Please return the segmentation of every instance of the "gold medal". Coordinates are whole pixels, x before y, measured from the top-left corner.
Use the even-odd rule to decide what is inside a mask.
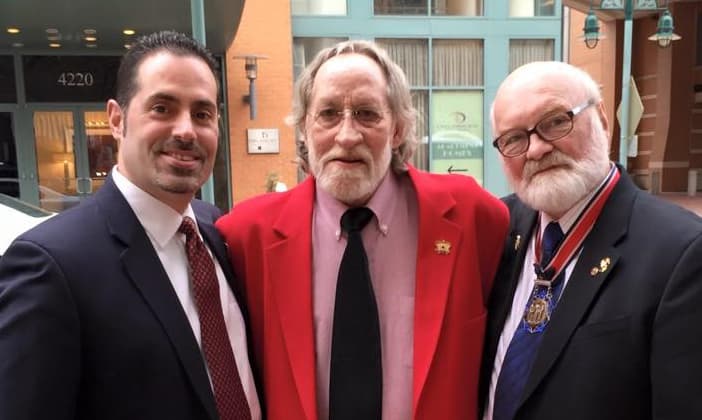
[[[528,325],[531,332],[533,332],[536,328],[538,326],[543,323],[548,322],[549,318],[549,308],[550,304],[548,298],[533,298],[525,314],[525,320]]]

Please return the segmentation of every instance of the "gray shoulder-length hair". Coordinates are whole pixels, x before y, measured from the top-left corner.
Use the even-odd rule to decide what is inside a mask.
[[[411,157],[417,145],[416,130],[416,111],[413,106],[408,82],[402,69],[392,61],[385,50],[373,42],[361,40],[351,40],[338,43],[319,52],[304,70],[295,84],[292,113],[287,119],[290,124],[295,126],[297,133],[296,150],[298,163],[305,172],[309,171],[308,150],[305,140],[305,126],[306,116],[308,112],[315,78],[320,67],[327,61],[336,56],[344,54],[359,54],[367,56],[378,64],[386,78],[388,103],[397,127],[401,141],[399,147],[393,151],[391,165],[394,171],[398,173],[406,171],[406,163]]]

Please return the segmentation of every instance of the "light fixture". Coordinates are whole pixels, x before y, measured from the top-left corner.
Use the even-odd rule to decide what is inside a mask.
[[[9,27],[6,29],[7,33],[12,34],[16,34],[20,33],[20,29],[16,27]]]
[[[668,47],[671,43],[673,41],[681,39],[681,37],[673,32],[674,26],[673,18],[668,9],[666,9],[660,17],[658,23],[656,33],[647,38],[650,40],[657,42],[660,47],[664,48]]]
[[[583,32],[583,36],[585,43],[586,47],[590,49],[594,49],[597,45],[600,38],[600,34],[599,30],[600,28],[598,19],[593,10],[591,5],[590,11],[586,17],[584,24]]]
[[[124,35],[126,35],[130,36],[135,34],[136,32],[135,30],[126,28],[122,31]]]
[[[97,41],[97,37],[93,36],[86,36],[85,35],[84,40],[88,42],[93,42]]]
[[[96,35],[97,31],[96,29],[88,28],[87,28],[83,30],[83,33],[86,35]]]
[[[49,43],[49,47],[54,48],[60,48],[61,46],[61,44],[60,43],[56,43],[52,42],[53,43]]]
[[[260,59],[265,59],[269,57],[263,55],[250,54],[246,55],[239,55],[232,57],[235,59],[245,59],[245,71],[246,77],[249,81],[249,94],[243,96],[243,101],[249,104],[250,112],[250,120],[254,120],[256,117],[256,100],[255,81],[257,78],[257,61]]]
[[[54,35],[59,33],[59,30],[55,28],[49,28],[45,29],[45,32],[50,35]]]
[[[623,8],[625,12],[625,21],[630,23],[633,19],[633,11],[638,8],[642,10],[662,10],[663,12],[659,19],[656,33],[647,38],[650,40],[657,42],[660,47],[664,48],[669,46],[672,41],[681,39],[681,37],[673,32],[674,27],[673,18],[668,8],[667,0],[664,7],[656,7],[656,1],[639,1],[635,7],[632,0],[626,0],[623,2],[610,2],[600,1],[600,6],[596,8],[591,0],[590,5],[590,9],[585,19],[582,38],[584,39],[586,47],[592,49],[596,47],[601,37],[599,31],[600,28],[598,19],[594,12],[594,9],[607,10],[614,10]]]

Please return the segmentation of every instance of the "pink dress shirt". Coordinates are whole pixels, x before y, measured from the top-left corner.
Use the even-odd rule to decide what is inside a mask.
[[[416,194],[409,177],[388,172],[373,196],[366,206],[374,212],[375,218],[364,228],[362,235],[365,249],[368,256],[370,273],[379,310],[383,374],[383,400],[382,419],[387,420],[402,420],[411,418],[412,411],[413,341],[416,260],[417,256],[418,215]],[[346,237],[340,233],[340,219],[347,206],[333,198],[321,188],[317,188],[312,225],[313,278],[313,307],[317,377],[318,415],[320,420],[327,420],[329,407],[329,381],[334,305],[338,272],[346,243]]]

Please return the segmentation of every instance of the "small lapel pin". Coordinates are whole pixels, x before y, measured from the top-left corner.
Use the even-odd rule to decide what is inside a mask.
[[[603,273],[607,271],[611,263],[611,259],[608,257],[604,257],[599,263],[599,267],[596,266],[591,268],[590,274],[591,276],[595,276],[600,273]]]
[[[611,262],[611,260],[609,257],[605,257],[600,261],[600,265],[599,270],[600,268],[600,272],[605,272],[608,268]]]
[[[516,235],[516,237],[514,243],[514,249],[516,252],[519,248],[521,243],[521,235]]]
[[[434,249],[437,254],[444,255],[448,255],[450,252],[451,247],[451,243],[445,240],[438,240],[436,241],[435,242],[435,249]]]

